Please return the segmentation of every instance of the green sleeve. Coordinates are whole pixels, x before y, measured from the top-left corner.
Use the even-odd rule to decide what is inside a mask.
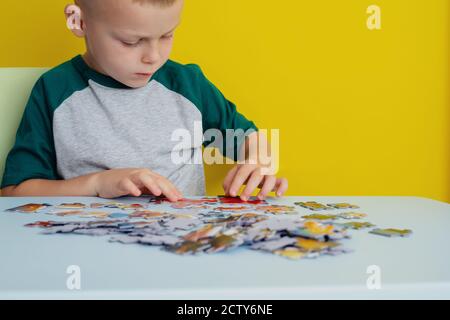
[[[52,123],[53,113],[48,103],[45,91],[44,81],[40,78],[33,88],[17,132],[14,146],[7,156],[1,188],[12,185],[17,185],[29,179],[42,179],[55,180],[59,179],[56,166],[56,157],[53,136]]]
[[[196,66],[199,84],[202,108],[203,128],[204,132],[210,129],[216,129],[221,132],[222,140],[213,139],[204,141],[204,146],[211,146],[218,147],[223,155],[235,161],[240,158],[238,152],[247,135],[258,130],[255,124],[237,111],[236,105],[225,98],[218,88],[207,79],[198,66]],[[227,129],[237,130],[235,136],[232,131],[227,133]]]

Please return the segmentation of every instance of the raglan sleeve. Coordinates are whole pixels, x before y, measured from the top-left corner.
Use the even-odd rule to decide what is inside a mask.
[[[52,110],[49,105],[46,95],[45,82],[41,76],[33,87],[17,131],[14,144],[6,159],[5,168],[1,185],[1,188],[13,185],[17,185],[29,179],[40,179],[55,180],[59,179],[57,172],[56,159],[53,136],[52,123]]]
[[[217,147],[223,155],[235,161],[239,159],[239,151],[243,142],[245,141],[245,137],[259,129],[254,122],[246,118],[243,114],[239,113],[235,104],[227,99],[222,93],[204,74],[198,65],[194,65],[196,69],[198,86],[200,90],[200,99],[202,107],[202,122],[204,134],[204,147]]]

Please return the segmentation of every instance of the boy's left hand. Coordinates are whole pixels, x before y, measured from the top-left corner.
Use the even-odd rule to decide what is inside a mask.
[[[286,191],[288,187],[288,182],[286,178],[278,178],[274,175],[265,175],[261,173],[263,166],[256,164],[238,164],[229,171],[224,181],[223,186],[226,196],[230,196],[234,197],[237,196],[241,186],[246,185],[246,186],[240,196],[241,200],[246,202],[256,188],[260,188],[260,191],[257,196],[261,201],[266,197],[268,193],[274,191],[278,197],[282,196]]]

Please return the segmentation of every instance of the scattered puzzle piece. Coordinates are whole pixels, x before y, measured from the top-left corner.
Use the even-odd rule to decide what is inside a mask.
[[[264,213],[279,214],[287,214],[296,213],[295,211],[295,207],[291,206],[281,205],[264,205],[262,206],[258,206],[257,205],[256,210],[266,212]]]
[[[346,222],[348,223],[339,224],[342,226],[346,228],[357,230],[364,229],[372,227],[376,226],[375,225],[369,222]]]
[[[379,228],[372,230],[371,229],[370,233],[383,236],[390,237],[406,237],[412,234],[412,230],[406,229],[396,229],[392,228],[384,229],[377,229]]]
[[[235,197],[219,196],[219,201],[223,204],[251,204],[255,205],[260,204],[264,204],[268,203],[264,200],[257,199],[256,197],[251,197],[246,201],[241,200],[240,197]]]
[[[70,222],[62,221],[40,221],[28,224],[27,227],[40,227],[45,234],[75,234],[95,236],[110,236],[109,241],[125,244],[160,246],[164,249],[177,254],[217,253],[239,247],[244,247],[267,252],[290,259],[316,258],[325,255],[337,255],[351,252],[336,241],[348,238],[347,229],[358,230],[373,227],[372,223],[350,221],[342,223],[338,219],[352,220],[365,218],[367,214],[355,212],[345,212],[334,214],[315,213],[307,215],[299,216],[295,206],[277,204],[251,197],[248,201],[243,201],[238,197],[229,197],[222,196],[187,199],[174,203],[163,197],[150,197],[148,203],[127,203],[112,201],[102,203],[98,202],[88,205],[81,203],[65,203],[53,206],[48,204],[28,204],[7,210],[8,212],[43,213],[63,217],[95,218],[96,220]],[[293,203],[313,211],[358,208],[358,206],[347,203],[333,203],[325,205],[314,201]],[[412,230],[389,229],[373,229],[370,233],[390,237],[411,235]]]
[[[303,218],[313,220],[334,220],[338,218],[338,216],[330,214],[311,214],[309,215],[305,215],[301,217]]]
[[[356,219],[361,219],[367,217],[367,214],[363,213],[351,212],[345,212],[337,215],[337,217],[344,219],[349,219],[347,220]]]
[[[27,204],[6,210],[7,212],[11,212],[30,213],[35,213],[41,210],[52,206],[49,204],[39,204],[29,203],[31,204]]]
[[[294,204],[308,209],[313,211],[330,210],[334,208],[319,203],[314,201],[310,201],[308,202],[295,202]]]
[[[82,203],[64,203],[57,206],[56,207],[56,208],[63,209],[82,209],[86,208],[86,205]]]
[[[307,256],[307,253],[303,251],[302,252],[299,248],[293,247],[286,247],[286,248],[274,251],[274,254],[293,260],[298,260]]]
[[[333,203],[331,204],[327,204],[327,206],[337,209],[358,209],[359,207],[360,206],[350,204],[348,203]]]

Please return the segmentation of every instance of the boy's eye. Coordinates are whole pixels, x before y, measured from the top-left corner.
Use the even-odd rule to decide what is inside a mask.
[[[131,47],[135,47],[142,41],[140,40],[136,42],[130,42],[121,40],[121,43],[126,46]],[[172,38],[173,38],[174,34],[170,34],[168,35],[162,36],[162,39],[168,40]]]
[[[138,42],[132,42],[120,41],[126,46],[128,46],[133,47],[138,45],[139,44],[139,40]]]

